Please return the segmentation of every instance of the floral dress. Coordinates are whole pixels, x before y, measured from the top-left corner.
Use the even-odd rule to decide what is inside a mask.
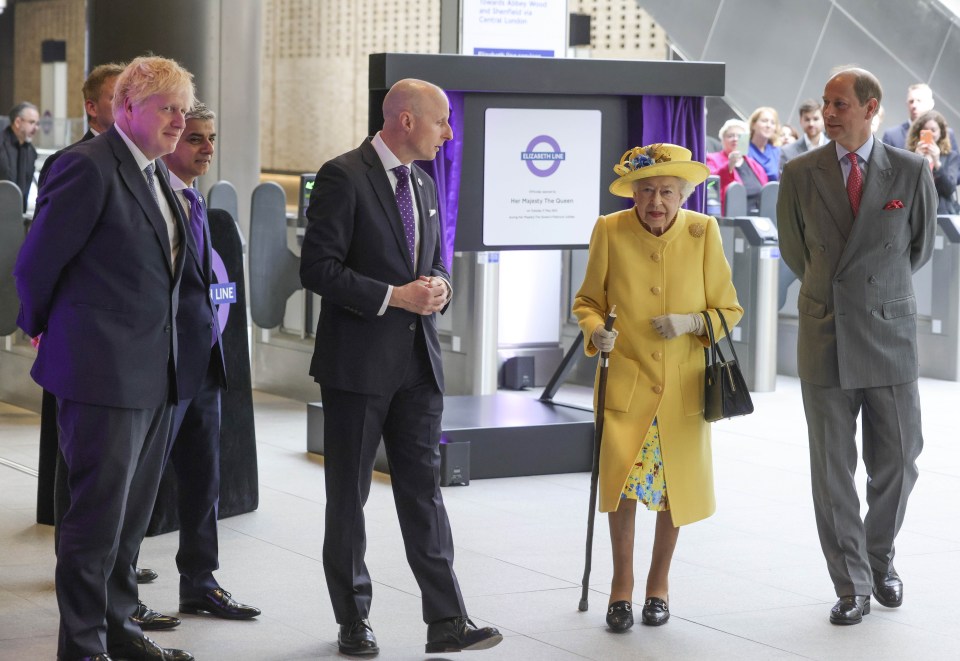
[[[669,510],[669,506],[661,456],[659,429],[655,418],[646,435],[644,442],[624,485],[620,498],[637,500],[645,504],[648,510],[659,511]]]

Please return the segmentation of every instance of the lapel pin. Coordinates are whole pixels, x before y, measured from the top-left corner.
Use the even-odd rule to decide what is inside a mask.
[[[423,186],[422,181],[418,176],[417,181],[418,185]]]

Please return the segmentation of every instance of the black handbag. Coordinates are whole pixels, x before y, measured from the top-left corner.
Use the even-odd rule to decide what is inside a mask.
[[[716,340],[709,313],[702,313],[711,347],[704,349],[706,366],[705,371],[704,406],[704,419],[709,422],[749,414],[754,411],[753,403],[742,374],[725,319],[721,312],[717,310],[733,359],[726,360]]]

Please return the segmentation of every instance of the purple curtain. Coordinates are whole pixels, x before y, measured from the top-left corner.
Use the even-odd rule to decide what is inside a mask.
[[[628,145],[624,147],[624,151],[630,147],[665,142],[682,146],[691,150],[693,161],[705,162],[705,105],[703,97],[683,97],[647,96],[631,98],[628,102]],[[704,187],[699,185],[684,205],[688,209],[703,212],[705,201]]]
[[[691,150],[693,160],[703,162],[705,155],[705,103],[702,97],[645,96],[628,98],[627,110],[627,144],[622,146],[620,153],[631,147],[666,142],[683,146]],[[464,125],[463,116],[464,92],[447,91],[451,112],[450,121],[454,135],[454,139],[446,143],[435,160],[417,163],[436,181],[440,212],[440,222],[443,239],[442,256],[444,263],[449,267],[452,261],[458,210],[458,200],[462,161]],[[684,205],[690,209],[703,212],[705,200],[703,187],[699,186]]]

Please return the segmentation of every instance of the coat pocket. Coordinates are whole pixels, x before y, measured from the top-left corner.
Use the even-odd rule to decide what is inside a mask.
[[[639,365],[636,361],[614,354],[610,358],[607,376],[605,399],[605,409],[609,410],[625,412],[629,411],[630,405],[633,398],[639,376]]]
[[[820,319],[824,318],[826,311],[826,305],[815,300],[802,292],[799,293],[797,305],[800,313]]]
[[[690,416],[702,414],[704,409],[704,392],[705,364],[703,360],[693,360],[679,365],[679,379],[684,415]]]
[[[916,315],[917,311],[916,297],[911,295],[907,297],[896,299],[883,303],[882,308],[884,319],[890,319],[912,315]]]

